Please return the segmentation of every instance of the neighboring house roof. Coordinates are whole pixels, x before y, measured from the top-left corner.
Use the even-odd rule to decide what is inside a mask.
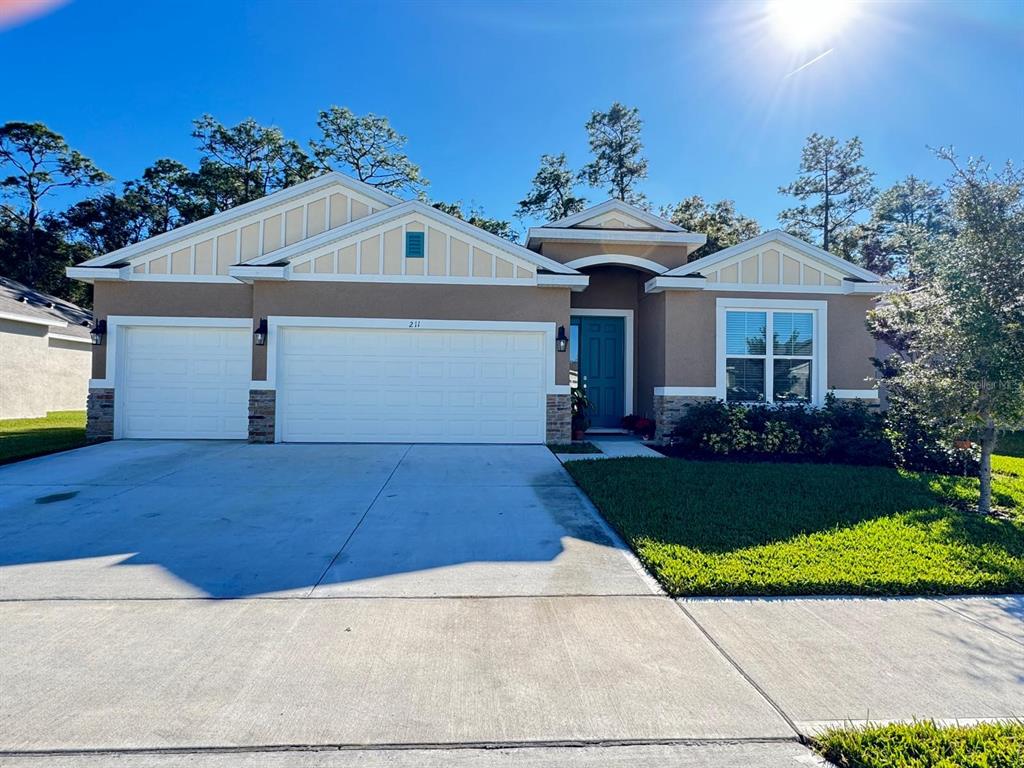
[[[91,312],[62,299],[32,289],[12,279],[0,276],[0,319],[31,324],[48,326],[53,329],[50,334],[58,336],[62,335],[88,340],[90,336]]]
[[[882,277],[779,229],[773,229],[751,239],[696,260],[666,272],[664,276],[693,276],[728,260],[747,252],[756,250],[769,243],[776,242],[786,246],[812,259],[820,261],[854,278],[868,282],[885,282]]]
[[[140,254],[174,242],[198,235],[208,230],[215,229],[238,219],[242,219],[260,211],[284,204],[290,200],[300,198],[322,188],[338,186],[360,193],[386,207],[398,205],[404,201],[370,185],[337,172],[329,172],[314,179],[278,191],[264,197],[213,215],[140,242],[81,263],[79,267],[100,267],[118,264]]]
[[[413,200],[401,203],[378,212],[249,260],[232,268],[232,274],[241,274],[245,268],[285,264],[313,250],[344,239],[410,214],[417,214],[424,218],[446,225],[499,251],[536,265],[540,269],[559,274],[573,275],[578,274],[576,270],[464,221],[420,201]]]

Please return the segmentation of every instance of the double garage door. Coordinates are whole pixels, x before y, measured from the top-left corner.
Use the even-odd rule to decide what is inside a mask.
[[[276,412],[278,439],[287,442],[447,442],[536,443],[545,441],[545,336],[541,332],[370,328],[281,327],[277,333],[276,356]],[[252,335],[247,328],[130,327],[123,329],[118,406],[119,435],[128,438],[167,438],[244,439],[247,435]]]

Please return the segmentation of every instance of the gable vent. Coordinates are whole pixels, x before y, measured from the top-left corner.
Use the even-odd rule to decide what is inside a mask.
[[[425,232],[405,232],[405,256],[408,258],[423,258],[425,254]]]

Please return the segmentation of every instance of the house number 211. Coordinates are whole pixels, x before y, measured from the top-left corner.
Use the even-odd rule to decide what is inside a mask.
[[[412,320],[414,321],[409,321],[409,323],[408,327],[411,328],[417,328],[421,327],[421,321],[417,320]]]

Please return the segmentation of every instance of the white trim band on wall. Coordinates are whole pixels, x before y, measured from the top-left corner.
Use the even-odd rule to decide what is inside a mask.
[[[880,397],[877,389],[832,389],[828,391],[839,399],[853,399],[876,400]]]
[[[717,397],[717,388],[713,386],[709,387],[654,387],[654,396],[679,396],[702,397]]]

